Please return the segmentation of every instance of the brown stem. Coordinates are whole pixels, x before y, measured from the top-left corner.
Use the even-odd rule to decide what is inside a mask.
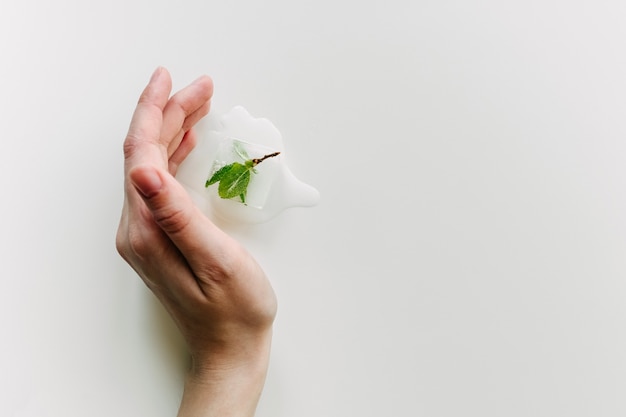
[[[273,157],[274,157],[280,154],[280,152],[273,152],[275,153],[268,154],[260,158],[256,158],[252,159],[253,166],[255,166],[262,162],[266,159]]]

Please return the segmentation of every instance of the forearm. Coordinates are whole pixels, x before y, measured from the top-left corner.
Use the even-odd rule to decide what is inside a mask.
[[[228,368],[201,370],[192,368],[186,379],[183,396],[179,410],[178,417],[253,417],[264,386],[269,362],[269,340],[257,353],[256,357]]]

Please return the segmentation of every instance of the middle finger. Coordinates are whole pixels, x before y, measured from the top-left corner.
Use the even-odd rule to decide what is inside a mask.
[[[163,121],[160,140],[161,144],[168,149],[168,158],[175,151],[178,146],[176,142],[182,139],[181,131],[186,124],[186,120],[193,115],[199,110],[206,108],[208,112],[207,104],[212,96],[213,88],[212,80],[207,76],[202,76],[170,98],[163,111]]]

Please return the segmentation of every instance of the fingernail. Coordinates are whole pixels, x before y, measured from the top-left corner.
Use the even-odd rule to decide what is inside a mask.
[[[157,80],[162,73],[163,72],[163,68],[164,67],[160,66],[156,68],[151,77],[150,82],[151,83]]]
[[[131,177],[131,181],[138,191],[145,197],[150,198],[157,194],[161,189],[163,184],[161,179],[157,171],[153,168],[146,168],[139,172],[135,172]]]

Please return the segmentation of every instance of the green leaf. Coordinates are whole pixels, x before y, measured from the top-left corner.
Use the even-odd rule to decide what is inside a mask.
[[[232,169],[234,164],[229,164],[224,166],[215,172],[210,179],[206,180],[205,187],[208,187],[213,184],[221,180],[226,173]]]
[[[222,167],[212,174],[205,184],[207,188],[211,185],[219,182],[218,190],[218,194],[221,198],[226,199],[239,198],[243,204],[246,204],[247,192],[247,188],[251,179],[251,175],[257,173],[255,167],[266,159],[277,156],[281,152],[275,152],[264,156],[260,158],[249,159],[248,155],[242,144],[235,142],[234,150],[237,155],[242,158],[242,163],[236,162],[226,165]]]
[[[218,189],[218,193],[221,198],[227,199],[236,197],[246,193],[251,176],[249,168],[245,165],[235,162],[229,170],[221,177]]]

